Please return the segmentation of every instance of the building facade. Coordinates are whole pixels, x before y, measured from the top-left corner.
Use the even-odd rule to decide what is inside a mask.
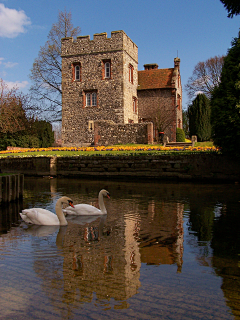
[[[127,127],[132,124],[137,128],[132,131],[137,131],[139,121],[149,120],[144,109],[144,90],[150,90],[141,85],[139,86],[138,77],[141,72],[138,72],[138,48],[134,42],[126,35],[124,31],[113,31],[109,39],[106,33],[94,34],[92,41],[89,36],[80,36],[75,40],[72,38],[66,38],[62,39],[62,138],[63,146],[81,146],[93,144],[96,139],[95,127],[94,123],[98,123],[97,135],[101,137],[101,128],[99,122],[105,121],[121,126],[121,131],[123,135]],[[120,138],[116,137],[116,142],[121,142]],[[143,129],[143,123],[138,127]],[[137,141],[132,138],[132,142]],[[146,108],[149,110],[148,103]],[[112,130],[109,134],[113,135]],[[177,121],[175,118],[175,126]]]
[[[174,68],[158,69],[158,64],[150,64],[144,65],[145,70],[141,71],[138,71],[138,108],[139,122],[146,121],[152,121],[154,125],[154,137],[157,138],[159,132],[163,132],[168,136],[170,141],[175,141],[176,137],[176,128],[182,128],[182,91],[180,71],[180,58],[174,58]]]

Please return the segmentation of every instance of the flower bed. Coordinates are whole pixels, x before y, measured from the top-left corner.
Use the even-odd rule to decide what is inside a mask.
[[[219,149],[215,147],[168,147],[158,146],[140,145],[122,146],[111,146],[81,147],[61,147],[39,148],[17,148],[12,150],[8,150],[0,151],[0,156],[24,156],[24,154],[28,154],[30,156],[54,156],[52,155],[60,156],[83,155],[106,154],[111,155],[124,154],[128,155],[155,154],[186,153],[186,154],[193,153],[220,153]]]

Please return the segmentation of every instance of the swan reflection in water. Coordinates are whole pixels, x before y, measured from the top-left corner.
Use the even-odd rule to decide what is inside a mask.
[[[54,306],[59,307],[60,303],[67,303],[70,309],[79,308],[79,304],[86,302],[103,305],[108,308],[128,308],[128,299],[136,294],[140,285],[140,273],[141,263],[152,264],[177,264],[179,272],[181,271],[182,259],[182,244],[183,240],[182,227],[182,220],[183,206],[179,204],[168,203],[166,215],[162,210],[162,206],[156,205],[155,201],[150,201],[143,214],[138,213],[140,209],[132,202],[124,202],[118,207],[122,211],[116,211],[116,204],[111,201],[109,205],[109,214],[97,216],[66,216],[69,226],[58,226],[53,236],[54,229],[46,229],[41,230],[41,226],[29,226],[25,231],[34,235],[44,235],[46,241],[41,241],[41,247],[36,240],[38,252],[34,251],[34,271],[42,280],[41,285]],[[47,230],[49,230],[49,237],[47,237]]]
[[[106,224],[107,215],[89,217],[79,216],[75,216],[67,217],[68,221],[68,226],[24,226],[25,232],[34,236],[52,239],[55,233],[55,241],[58,251],[46,255],[46,260],[43,256],[48,250],[49,242],[45,241],[34,258],[34,269],[37,274],[43,281],[43,286],[44,290],[51,300],[53,304],[57,307],[59,303],[59,296],[66,302],[73,305],[86,302],[91,302],[96,294],[97,303],[109,305],[114,305],[119,308],[124,308],[128,307],[126,300],[136,294],[140,284],[140,256],[137,244],[133,237],[133,243],[129,249],[124,234],[124,228]],[[133,249],[135,260],[136,268],[132,269],[131,266],[132,261],[127,261],[132,254]],[[62,290],[62,293],[56,295],[56,291]]]

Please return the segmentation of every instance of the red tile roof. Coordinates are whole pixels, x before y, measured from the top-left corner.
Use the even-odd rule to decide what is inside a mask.
[[[167,69],[155,69],[138,71],[138,90],[154,89],[165,88],[171,88],[171,84],[172,76],[174,69],[175,68],[169,68]]]

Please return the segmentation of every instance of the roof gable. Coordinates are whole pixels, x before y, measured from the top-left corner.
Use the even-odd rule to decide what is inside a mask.
[[[170,88],[173,86],[171,85],[174,68],[169,68],[167,69],[154,69],[148,70],[138,71],[138,90],[156,89],[165,88]]]

